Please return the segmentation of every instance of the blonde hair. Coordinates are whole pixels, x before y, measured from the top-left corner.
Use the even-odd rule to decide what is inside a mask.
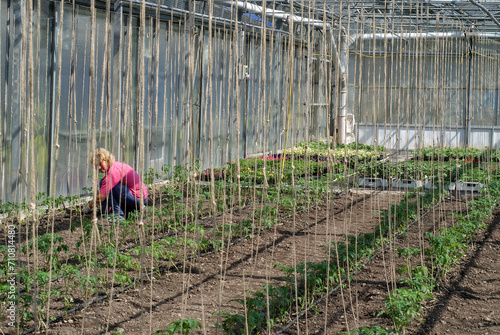
[[[110,167],[115,161],[115,156],[105,149],[101,148],[95,150],[93,154],[90,156],[90,160],[91,164],[98,164],[103,161],[107,161]]]

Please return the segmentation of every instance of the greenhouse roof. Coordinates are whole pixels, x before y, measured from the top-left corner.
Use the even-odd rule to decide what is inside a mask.
[[[455,31],[466,28],[478,32],[498,32],[500,28],[500,0],[494,0],[408,0],[400,1],[380,0],[376,1],[370,0],[362,0],[358,1],[350,0],[345,1],[331,0],[306,1],[299,3],[306,4],[309,8],[314,7],[317,14],[322,12],[345,27],[348,23],[352,25],[362,24],[371,25],[375,23],[379,28],[383,26],[389,30],[393,27],[401,27],[409,31]]]

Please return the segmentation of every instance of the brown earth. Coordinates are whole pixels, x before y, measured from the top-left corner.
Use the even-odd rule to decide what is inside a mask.
[[[378,210],[388,209],[389,204],[399,201],[401,193],[394,194],[382,192],[370,194],[349,194],[320,205],[286,220],[274,227],[258,233],[251,239],[245,239],[221,252],[184,263],[183,268],[160,276],[155,275],[144,281],[142,286],[132,289],[112,300],[90,306],[70,319],[51,326],[51,334],[68,334],[77,329],[86,334],[96,334],[114,330],[127,334],[150,334],[165,327],[173,321],[186,318],[198,319],[204,326],[203,332],[210,334],[221,333],[213,327],[214,323],[221,322],[213,312],[224,311],[232,313],[242,313],[242,305],[230,300],[243,298],[247,290],[255,291],[265,284],[283,281],[284,274],[274,265],[279,263],[287,266],[306,261],[320,261],[325,259],[326,253],[322,245],[326,245],[346,234],[354,234],[371,230],[379,224]],[[229,220],[234,218],[222,216],[216,220]]]
[[[435,299],[427,303],[421,316],[421,323],[417,320],[406,330],[406,334],[500,334],[500,262],[498,258],[500,251],[500,209],[497,209],[486,231],[480,232],[474,244],[468,251],[467,258],[440,282],[440,288],[435,294]],[[376,324],[389,329],[393,327],[389,318],[377,316],[384,308],[384,300],[390,289],[396,287],[396,269],[405,263],[395,255],[395,248],[391,247],[365,267],[346,288],[330,296],[318,306],[319,313],[310,313],[283,333],[288,334],[306,333],[311,334],[336,334],[340,331],[347,331]],[[437,228],[453,224],[450,213],[464,211],[466,203],[453,201],[443,204],[427,215],[417,224],[409,228],[407,236],[397,240],[394,246],[414,246],[425,242],[419,237],[423,231],[435,231]]]
[[[290,266],[307,261],[321,261],[327,258],[325,246],[335,241],[344,241],[346,235],[356,235],[362,232],[371,232],[380,222],[379,212],[402,199],[402,192],[358,191],[343,195],[288,218],[272,228],[254,232],[253,238],[241,240],[217,253],[212,253],[202,257],[186,258],[176,267],[172,267],[172,262],[159,262],[154,265],[169,271],[146,276],[133,287],[67,315],[50,325],[47,334],[101,334],[114,331],[126,334],[151,334],[177,320],[188,318],[196,319],[204,325],[199,334],[222,334],[213,325],[221,321],[214,312],[242,313],[242,305],[232,300],[248,296],[247,290],[256,291],[263,285],[283,282],[284,275],[275,264]],[[397,256],[396,247],[417,247],[426,243],[422,237],[424,231],[437,232],[439,228],[454,225],[451,213],[466,210],[466,200],[449,199],[428,213],[409,228],[406,235],[398,237],[390,247],[372,260],[344,286],[328,296],[282,333],[287,334],[331,334],[374,324],[391,328],[390,318],[376,316],[384,307],[384,300],[390,289],[397,286],[397,270],[405,261]],[[487,231],[478,238],[468,257],[458,269],[447,277],[435,299],[427,304],[422,322],[409,328],[407,333],[418,334],[493,334],[500,333],[500,295],[499,291],[500,267],[498,257],[500,250],[500,213],[496,214]],[[56,231],[72,249],[82,234],[81,227],[70,232],[67,218],[62,217]],[[247,212],[222,214],[216,222],[238,222]],[[51,306],[51,315],[55,316],[64,311],[60,302],[55,300]],[[107,268],[102,270],[88,269],[94,274],[97,270],[106,278],[112,278],[113,269]],[[105,292],[98,292],[92,297],[79,297],[78,303],[101,297]],[[16,334],[4,326],[5,321],[1,319],[0,328],[4,334]],[[274,334],[287,324],[281,324],[269,333]],[[145,258],[142,264],[154,264],[153,260]],[[121,289],[116,283],[108,292]],[[137,270],[130,277],[138,278]],[[286,322],[293,320],[295,313]]]
[[[470,248],[466,259],[446,279],[436,299],[427,306],[422,325],[413,329],[411,334],[478,334],[487,335],[500,334],[500,208],[497,208],[487,229],[479,235],[474,246]]]
[[[437,207],[427,213],[423,217],[408,228],[406,235],[399,236],[390,244],[386,250],[375,257],[347,283],[345,288],[341,287],[318,305],[319,313],[309,313],[285,332],[289,334],[297,334],[301,333],[316,334],[335,334],[373,325],[378,325],[389,329],[393,328],[391,320],[384,316],[378,316],[379,312],[385,310],[384,300],[392,289],[400,286],[396,281],[401,277],[397,271],[401,266],[405,265],[405,259],[398,257],[397,247],[412,248],[427,245],[422,237],[424,231],[435,232],[440,228],[453,224],[450,213],[463,211],[465,203],[461,201],[453,201],[449,200],[443,202]],[[411,265],[419,265],[418,262]]]

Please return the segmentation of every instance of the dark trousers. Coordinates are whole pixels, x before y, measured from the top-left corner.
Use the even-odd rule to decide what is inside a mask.
[[[131,194],[130,190],[125,186],[120,183],[115,186],[107,196],[105,200],[101,204],[101,214],[117,214],[122,217],[127,217],[127,214],[140,208],[147,203],[147,198],[143,200],[137,199]],[[99,182],[100,187],[102,183],[102,178]]]

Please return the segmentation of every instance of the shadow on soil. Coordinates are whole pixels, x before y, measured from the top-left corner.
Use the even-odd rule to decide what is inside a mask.
[[[230,270],[242,263],[254,257],[254,253],[261,253],[268,249],[273,247],[287,239],[293,237],[293,234],[284,234],[284,232],[279,232],[283,235],[276,240],[276,241],[263,246],[256,252],[250,253],[246,255],[226,268],[226,271]],[[142,307],[141,311],[132,316],[126,320],[109,325],[108,331],[112,331],[123,325],[126,321],[139,318],[145,315],[144,309]],[[348,204],[343,208],[334,213],[335,216],[351,208],[357,204],[370,198],[374,195],[370,194]],[[156,303],[152,306],[152,310],[156,309],[160,306],[168,303],[182,296],[187,291],[182,291],[175,295]],[[188,288],[191,290],[198,287],[211,280],[217,277],[218,273],[209,276],[195,284],[192,285]],[[328,218],[322,218],[303,228],[296,232],[295,235],[300,234],[318,224],[326,220]]]
[[[428,334],[435,326],[437,322],[441,319],[442,315],[446,310],[451,299],[454,295],[458,295],[468,299],[480,299],[475,292],[474,292],[469,288],[461,285],[470,268],[473,267],[482,250],[482,248],[488,241],[491,237],[494,231],[500,228],[500,210],[497,209],[491,223],[488,227],[481,241],[477,242],[477,247],[474,253],[469,258],[469,259],[457,276],[456,280],[455,280],[441,289],[444,293],[442,297],[435,303],[435,307],[430,311],[421,326],[415,332],[415,334],[420,335]]]

